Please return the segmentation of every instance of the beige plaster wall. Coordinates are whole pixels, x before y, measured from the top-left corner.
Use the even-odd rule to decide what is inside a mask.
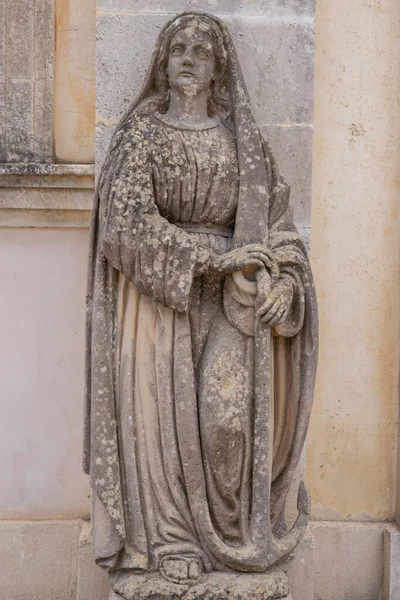
[[[312,255],[320,306],[321,344],[315,403],[308,442],[307,475],[313,502],[312,514],[315,519],[384,520],[394,517],[395,499],[399,364],[399,295],[400,125],[399,95],[400,83],[400,3],[396,0],[379,1],[375,0],[319,0],[317,4],[312,229]]]
[[[0,406],[0,519],[79,517],[89,515],[88,478],[81,473],[84,348],[84,310],[88,238],[88,230],[60,229],[27,229],[2,228],[0,232],[0,329],[1,333],[0,356],[0,379],[1,383]]]
[[[63,162],[87,163],[94,162],[95,80],[95,0],[55,0],[56,32],[54,98],[54,132],[55,152],[57,160]]]

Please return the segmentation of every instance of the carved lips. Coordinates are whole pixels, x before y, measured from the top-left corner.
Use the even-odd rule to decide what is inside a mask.
[[[196,78],[196,74],[191,71],[186,69],[180,71],[180,75],[189,78]]]

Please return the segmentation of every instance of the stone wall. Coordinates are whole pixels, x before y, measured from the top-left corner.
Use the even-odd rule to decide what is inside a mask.
[[[317,4],[312,227],[312,259],[319,298],[321,336],[320,355],[315,401],[307,449],[307,479],[313,498],[313,530],[316,547],[315,600],[358,600],[395,599],[400,593],[391,557],[396,555],[399,539],[399,532],[382,537],[382,524],[395,519],[398,502],[398,414],[400,283],[399,189],[400,115],[398,104],[400,46],[398,40],[400,28],[400,6],[397,1],[377,2],[319,0]],[[386,563],[381,562],[384,543]]]
[[[330,2],[321,0],[317,13],[317,46],[314,157],[312,244],[313,263],[320,300],[321,350],[314,414],[308,444],[308,480],[314,496],[313,514],[316,519],[365,521],[394,519],[396,503],[398,384],[399,376],[399,207],[399,181],[398,158],[400,149],[398,95],[400,76],[398,69],[400,49],[397,39],[400,26],[400,5],[396,2],[388,2],[383,6],[373,3]]]
[[[89,221],[94,187],[94,148],[95,2],[73,0],[1,0],[0,7],[0,267],[2,284],[0,294],[0,348],[1,410],[3,417],[0,424],[0,525],[1,597],[10,600],[101,600],[105,577],[89,557],[87,527],[90,505],[88,478],[81,472],[84,314]]]
[[[54,29],[53,25],[54,13],[53,0],[43,0],[39,2],[9,1],[3,0],[0,4],[0,162],[53,162],[52,126],[53,112],[53,63]]]
[[[96,153],[99,167],[115,124],[140,87],[153,44],[163,23],[181,10],[202,9],[222,16],[232,31],[259,124],[270,139],[282,171],[291,184],[296,221],[303,235],[312,238],[312,255],[321,311],[321,354],[314,411],[307,449],[307,482],[312,491],[313,509],[311,531],[301,548],[293,577],[294,600],[369,600],[396,600],[399,588],[395,560],[399,536],[395,525],[386,526],[394,519],[398,502],[397,437],[399,341],[399,174],[400,116],[398,111],[400,6],[396,0],[385,2],[317,0],[316,20],[314,152],[312,156],[314,67],[314,2],[310,0],[170,0],[97,0],[97,78]],[[105,577],[91,560],[88,480],[80,471],[82,428],[84,302],[89,218],[94,186],[95,0],[1,0],[0,7],[0,168],[1,324],[2,340],[0,401],[3,417],[0,426],[1,474],[0,499],[0,562],[8,577],[1,590],[6,600],[107,600]]]

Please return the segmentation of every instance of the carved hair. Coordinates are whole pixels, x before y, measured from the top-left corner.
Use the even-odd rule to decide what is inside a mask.
[[[160,112],[165,113],[168,108],[169,98],[168,63],[171,43],[172,39],[177,32],[188,27],[193,27],[200,31],[209,34],[212,39],[215,59],[215,71],[213,79],[210,86],[210,92],[208,98],[208,112],[210,117],[218,113],[224,120],[230,115],[231,111],[229,95],[226,88],[227,64],[227,53],[224,43],[222,34],[216,23],[205,15],[198,16],[188,15],[184,15],[173,22],[167,30],[161,43],[158,55],[156,59],[156,70],[155,85],[158,103],[158,108]]]

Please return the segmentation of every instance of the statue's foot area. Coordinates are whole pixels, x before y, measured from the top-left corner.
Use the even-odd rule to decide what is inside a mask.
[[[274,600],[281,599],[292,600],[289,590],[288,576],[280,570],[266,574],[213,573],[201,575],[196,582],[176,583],[167,579],[159,573],[145,574],[141,575],[127,574],[121,575],[116,582],[110,596],[110,600]],[[167,565],[172,569],[184,570],[183,565]]]
[[[200,578],[202,571],[199,560],[193,557],[175,556],[167,556],[161,559],[159,570],[162,577],[168,581],[179,584],[187,584],[192,585]]]

